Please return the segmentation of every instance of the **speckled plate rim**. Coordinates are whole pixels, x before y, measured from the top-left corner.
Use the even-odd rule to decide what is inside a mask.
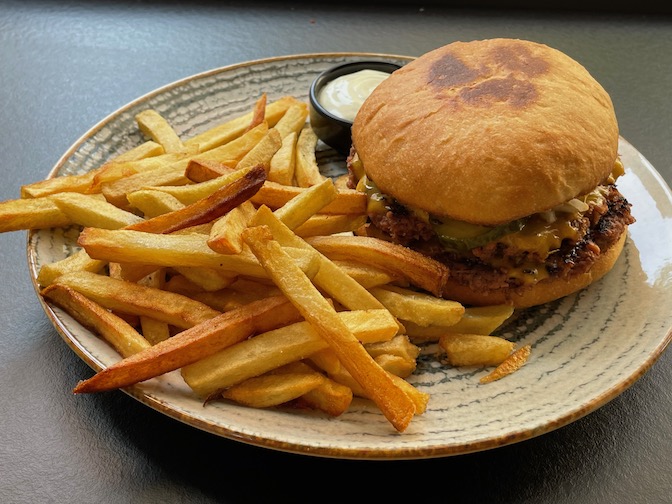
[[[257,446],[294,453],[332,458],[389,460],[431,458],[461,454],[490,449],[529,439],[562,427],[594,411],[622,393],[651,368],[672,340],[672,317],[658,342],[632,373],[595,396],[588,402],[567,409],[563,415],[530,428],[509,431],[501,435],[462,444],[456,444],[448,442],[428,447],[401,446],[382,449],[363,449],[330,445],[324,446],[310,446],[295,442],[285,442],[260,435],[254,435],[229,428],[192,416],[174,408],[169,401],[148,393],[142,385],[129,387],[123,391],[146,405],[164,414],[189,425],[226,438]],[[107,124],[126,111],[163,93],[177,89],[188,82],[242,68],[275,61],[303,59],[362,58],[379,58],[411,61],[411,57],[379,53],[342,53],[338,52],[291,55],[260,59],[222,67],[193,75],[158,88],[130,102],[107,116],[81,136],[61,157],[49,173],[48,178],[56,177],[68,159],[88,140]],[[39,287],[36,282],[37,266],[34,254],[30,247],[32,232],[28,232],[27,255],[32,280],[38,299],[47,315],[62,338],[75,353],[94,370],[99,371],[103,366],[69,330],[63,322],[63,313],[46,302],[39,294]],[[637,153],[641,158],[643,167],[657,184],[668,204],[672,201],[672,196],[664,180],[644,158]],[[636,152],[633,146],[621,138],[621,143],[625,148]]]

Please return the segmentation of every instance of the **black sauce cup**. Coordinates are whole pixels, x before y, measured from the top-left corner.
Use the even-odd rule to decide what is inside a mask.
[[[309,95],[309,106],[311,126],[320,140],[341,154],[347,157],[351,146],[351,132],[352,122],[334,115],[324,108],[319,100],[320,90],[331,81],[341,76],[367,69],[391,73],[400,68],[401,65],[388,62],[374,61],[359,61],[334,66],[320,73],[311,85]]]

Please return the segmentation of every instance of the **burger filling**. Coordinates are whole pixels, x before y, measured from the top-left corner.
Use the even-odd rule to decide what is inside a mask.
[[[604,182],[589,193],[573,199],[552,209],[497,226],[482,226],[431,215],[421,210],[405,206],[379,190],[374,183],[364,175],[361,163],[355,154],[350,156],[348,164],[352,181],[357,180],[356,187],[368,194],[368,214],[371,225],[375,227],[372,233],[420,251],[448,265],[454,280],[476,291],[516,288],[525,285],[530,285],[550,277],[565,278],[588,271],[598,256],[617,241],[627,226],[635,222],[630,212],[630,205],[615,186],[616,179],[623,173],[623,165],[617,160],[613,172]]]

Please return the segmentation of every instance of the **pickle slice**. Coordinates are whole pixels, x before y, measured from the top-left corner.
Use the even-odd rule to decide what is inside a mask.
[[[460,252],[466,252],[474,248],[483,246],[505,235],[521,231],[528,219],[522,218],[500,225],[492,227],[472,224],[460,221],[450,219],[432,220],[433,227],[442,245],[448,250]]]

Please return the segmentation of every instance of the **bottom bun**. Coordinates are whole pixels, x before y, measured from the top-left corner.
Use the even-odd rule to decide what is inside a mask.
[[[448,279],[443,290],[443,297],[454,300],[466,305],[479,306],[505,304],[510,304],[517,308],[527,308],[552,301],[574,293],[586,287],[601,278],[613,268],[623,249],[627,234],[627,226],[617,241],[605,251],[603,251],[587,272],[566,278],[552,278],[543,280],[533,285],[520,287],[515,289],[500,289],[488,291],[475,292],[465,286]]]

